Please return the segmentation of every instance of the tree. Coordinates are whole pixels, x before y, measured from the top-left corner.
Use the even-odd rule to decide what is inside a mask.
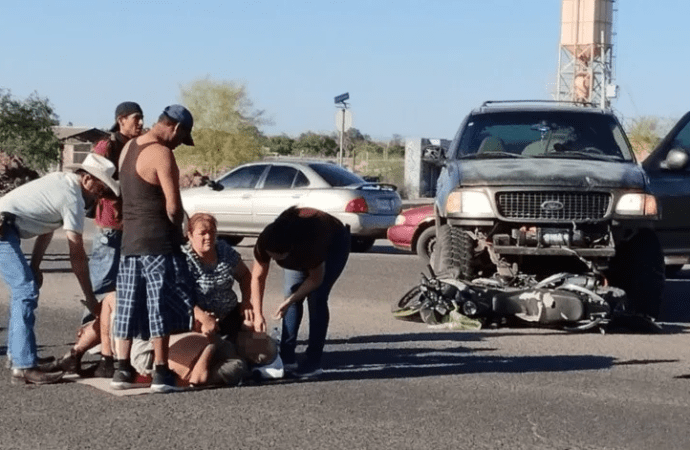
[[[273,136],[268,138],[265,145],[268,147],[270,152],[276,153],[283,156],[291,155],[293,151],[294,140],[289,137],[285,135],[279,136]]]
[[[0,88],[0,150],[10,155],[20,156],[29,167],[35,170],[46,170],[50,165],[59,161],[60,155],[60,142],[51,128],[59,124],[59,119],[47,98],[42,98],[35,92],[24,100],[13,99],[10,91]]]
[[[648,155],[656,146],[669,129],[672,124],[677,120],[663,119],[653,116],[644,116],[639,118],[631,119],[626,133],[633,148],[635,155],[641,160],[645,159]]]
[[[331,137],[324,135],[317,134],[312,132],[308,132],[302,134],[293,144],[293,153],[302,155],[323,156],[329,157],[331,156],[335,156],[337,152],[337,142]]]
[[[180,165],[191,164],[215,175],[221,170],[241,163],[258,159],[261,155],[260,134],[257,127],[268,122],[262,118],[263,111],[252,111],[252,103],[248,97],[244,86],[228,81],[214,81],[207,78],[195,81],[181,89],[182,102],[191,112],[194,118],[194,147],[185,147],[178,150]]]

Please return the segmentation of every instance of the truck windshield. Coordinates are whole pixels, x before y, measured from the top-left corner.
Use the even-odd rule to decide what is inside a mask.
[[[629,161],[633,160],[632,152],[618,121],[611,116],[593,112],[577,111],[513,111],[473,115],[469,119],[452,154],[457,158],[472,158],[495,157],[499,152],[524,157],[559,158],[580,158]]]

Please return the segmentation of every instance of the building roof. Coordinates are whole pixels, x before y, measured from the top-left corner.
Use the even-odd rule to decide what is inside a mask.
[[[96,142],[109,136],[108,132],[96,128],[78,127],[68,127],[54,126],[53,131],[60,141],[75,140],[85,142]]]

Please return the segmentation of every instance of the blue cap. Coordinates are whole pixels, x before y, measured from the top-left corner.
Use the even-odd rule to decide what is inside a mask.
[[[193,126],[193,118],[189,110],[183,106],[178,104],[168,106],[164,109],[163,113],[171,119],[179,123],[182,128],[187,131],[187,134],[183,140],[182,143],[189,146],[195,146],[191,134]]]

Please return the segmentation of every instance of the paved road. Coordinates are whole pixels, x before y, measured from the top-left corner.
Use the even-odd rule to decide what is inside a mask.
[[[664,305],[665,333],[658,335],[612,334],[569,334],[553,330],[511,329],[463,332],[429,328],[422,324],[395,321],[389,314],[389,305],[418,281],[423,266],[416,257],[396,251],[380,240],[370,253],[353,255],[331,298],[332,324],[326,351],[327,376],[320,382],[289,382],[173,394],[118,398],[89,387],[72,383],[38,387],[10,386],[8,369],[0,368],[0,449],[146,448],[151,449],[237,448],[242,449],[412,449],[431,448],[476,449],[690,449],[690,378],[690,347],[686,333],[690,310],[687,301],[690,279],[670,280]],[[80,315],[77,283],[69,272],[65,243],[56,238],[47,255],[45,284],[38,312],[37,331],[42,354],[61,355],[74,340],[74,327]],[[268,279],[267,311],[276,307],[280,290],[280,271],[274,266]],[[5,327],[8,302],[7,292],[0,287],[0,326]],[[244,258],[251,259],[250,241],[238,246]],[[6,340],[6,330],[0,327],[0,343]]]

